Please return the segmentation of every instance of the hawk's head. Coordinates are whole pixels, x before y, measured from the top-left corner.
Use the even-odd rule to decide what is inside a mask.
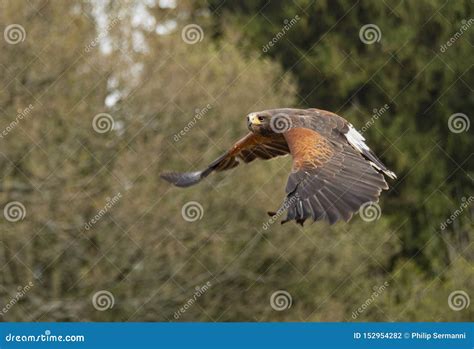
[[[267,135],[274,133],[271,126],[271,120],[272,116],[266,112],[254,112],[247,115],[247,126],[250,131],[258,134]]]
[[[275,110],[274,111],[270,110],[271,111],[254,112],[247,115],[247,125],[249,130],[255,133],[263,135],[269,135],[277,133],[282,133],[288,131],[293,125],[293,121],[289,114],[281,111]]]

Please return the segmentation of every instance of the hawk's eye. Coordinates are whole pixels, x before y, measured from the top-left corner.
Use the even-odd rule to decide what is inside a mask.
[[[260,116],[257,117],[260,122],[262,122],[264,119],[264,117]]]

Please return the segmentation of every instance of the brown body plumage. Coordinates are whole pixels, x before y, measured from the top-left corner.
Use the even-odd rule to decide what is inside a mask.
[[[287,210],[287,216],[283,222],[294,220],[302,225],[309,217],[315,221],[325,219],[332,224],[342,219],[348,221],[352,216],[364,203],[377,201],[381,191],[388,188],[384,175],[396,179],[395,174],[388,169],[365,144],[364,139],[345,119],[333,113],[317,109],[295,109],[285,108],[268,110],[249,114],[247,118],[247,125],[251,132],[240,140],[227,152],[218,158],[202,171],[183,173],[163,173],[161,177],[179,187],[194,185],[214,171],[222,171],[236,167],[240,161],[247,163],[257,159],[269,159],[283,155],[292,154],[293,164],[286,188],[286,197],[280,209]]]

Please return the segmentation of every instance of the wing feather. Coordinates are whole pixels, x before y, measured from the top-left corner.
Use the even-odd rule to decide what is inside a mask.
[[[214,171],[225,171],[239,166],[239,160],[248,163],[258,158],[266,160],[279,156],[287,155],[289,152],[288,146],[285,139],[281,134],[277,134],[269,136],[264,136],[253,133],[250,133],[235,143],[231,149],[212,162],[207,168],[201,171],[179,173],[175,172],[166,172],[161,174],[160,177],[173,184],[179,187],[187,187],[198,183]]]
[[[283,222],[294,219],[302,225],[306,219],[311,218],[315,221],[325,219],[331,224],[341,220],[348,221],[364,202],[377,201],[382,190],[389,188],[384,177],[362,153],[348,142],[344,135],[350,129],[347,122],[336,114],[319,112],[319,118],[312,117],[301,120],[301,116],[294,122],[296,126],[283,133],[293,158],[293,168],[288,180],[286,189],[287,195],[286,202],[292,203],[288,209],[287,216]]]

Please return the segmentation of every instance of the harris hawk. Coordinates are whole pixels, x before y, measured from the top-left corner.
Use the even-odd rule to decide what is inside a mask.
[[[317,109],[302,109],[282,108],[250,113],[247,117],[248,134],[239,140],[225,153],[215,160],[205,170],[183,173],[169,172],[160,174],[162,178],[178,187],[187,187],[197,183],[214,171],[230,170],[242,163],[249,163],[256,159],[271,159],[275,157],[291,154],[293,163],[286,187],[286,196],[281,207],[276,212],[267,212],[272,216],[287,211],[287,216],[281,223],[293,220],[302,225],[309,217],[315,221],[326,219],[331,225],[340,220],[349,221],[352,216],[363,204],[377,201],[382,190],[389,189],[384,176],[395,179],[396,175],[386,167],[365,143],[365,138],[346,120],[340,116],[328,111]]]

